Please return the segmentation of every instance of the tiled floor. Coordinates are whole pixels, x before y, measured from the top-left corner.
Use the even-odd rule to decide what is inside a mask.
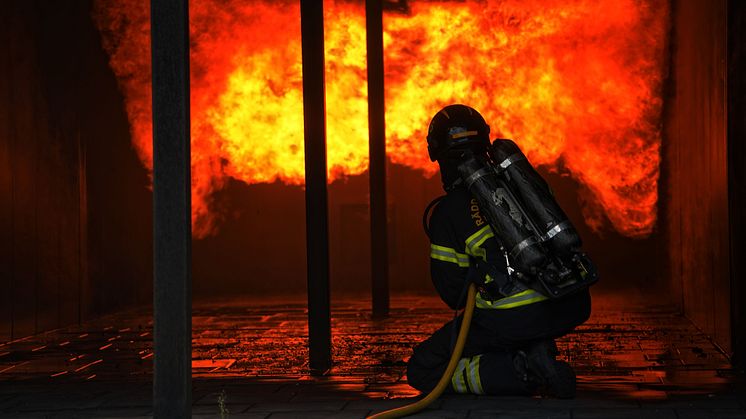
[[[211,417],[257,417],[358,417],[410,402],[419,393],[406,385],[405,364],[413,346],[454,315],[433,296],[393,296],[391,318],[375,322],[368,314],[369,300],[357,297],[337,298],[333,304],[333,355],[335,364],[329,376],[312,378],[307,372],[305,296],[194,303],[193,325],[194,416]],[[602,418],[746,418],[743,381],[713,344],[672,307],[651,305],[625,295],[594,292],[594,308],[591,320],[558,343],[563,357],[575,366],[579,380],[578,398],[569,401],[537,398],[454,396],[443,397],[419,417]],[[112,417],[147,416],[151,410],[152,324],[147,310],[133,310],[81,325],[0,345],[0,417]]]

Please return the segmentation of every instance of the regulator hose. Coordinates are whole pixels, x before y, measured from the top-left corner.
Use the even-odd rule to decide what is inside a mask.
[[[425,232],[428,237],[432,242],[432,237],[430,233],[429,224],[429,216],[430,212],[434,206],[438,204],[438,203],[447,196],[443,195],[436,198],[431,201],[427,206],[423,214],[422,222],[423,228]]]
[[[466,305],[464,310],[464,314],[455,346],[446,370],[434,389],[424,398],[414,403],[401,407],[382,412],[368,417],[367,419],[383,419],[398,418],[413,414],[420,411],[425,408],[433,402],[443,393],[450,383],[453,374],[461,357],[468,333],[474,311],[476,295],[476,286],[472,283],[468,288]]]

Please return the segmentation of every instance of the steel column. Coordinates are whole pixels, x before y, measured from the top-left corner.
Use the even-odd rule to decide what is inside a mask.
[[[301,0],[301,19],[304,133],[306,201],[307,267],[310,371],[314,375],[325,374],[331,367],[331,336],[329,282],[329,253],[326,146],[325,102],[323,0]]]
[[[191,197],[190,174],[190,122],[188,0],[151,0],[151,26],[153,117],[154,291],[154,418],[191,417]]]
[[[746,211],[746,146],[743,141],[746,136],[746,82],[743,77],[746,67],[746,8],[746,4],[739,0],[728,0],[727,5],[727,129],[729,200],[731,299],[732,341],[733,351],[732,362],[741,369],[746,368],[746,286],[744,279],[746,268],[743,257],[746,246],[746,220],[743,215]]]
[[[371,254],[372,306],[373,317],[377,318],[386,317],[389,313],[388,253],[387,240],[386,158],[383,47],[382,0],[366,0],[367,60],[368,94],[369,150],[370,204]]]

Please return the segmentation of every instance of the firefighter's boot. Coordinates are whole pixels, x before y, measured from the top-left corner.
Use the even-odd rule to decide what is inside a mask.
[[[549,340],[547,341],[541,341],[528,347],[526,351],[526,357],[528,370],[532,380],[536,380],[540,394],[565,399],[574,397],[576,390],[576,377],[574,371],[570,365],[563,361],[556,360],[557,349],[553,341]]]

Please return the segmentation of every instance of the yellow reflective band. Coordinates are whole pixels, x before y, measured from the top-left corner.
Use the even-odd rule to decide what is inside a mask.
[[[488,239],[495,236],[494,235],[490,226],[486,226],[486,227],[482,229],[488,229],[488,232],[479,238],[479,239],[474,245],[473,243],[473,247],[478,248]]]
[[[482,257],[486,262],[486,251],[480,247],[488,238],[494,237],[494,233],[489,225],[487,225],[482,228],[470,236],[465,240],[465,250],[467,254],[477,257]]]
[[[481,395],[485,394],[481,382],[479,371],[479,365],[480,359],[482,355],[478,355],[471,358],[469,374],[469,382],[472,392],[476,394]]]
[[[518,298],[529,295],[533,293],[535,293],[537,292],[531,289],[527,289],[525,290],[509,296],[505,298]]]
[[[468,393],[472,392],[471,381],[469,377],[470,367],[470,359],[468,358],[463,358],[465,361],[465,366],[462,372],[461,379],[462,380],[463,380],[465,384],[466,392]]]
[[[461,132],[455,133],[451,135],[451,139],[457,139],[470,136],[473,135],[477,135],[478,133],[478,131],[463,131],[465,132]]]
[[[464,379],[463,373],[466,367],[467,358],[462,358],[459,362],[456,369],[453,374],[452,379],[452,385],[454,390],[458,393],[469,393]]]
[[[537,295],[537,296],[527,299],[511,303],[503,304],[495,308],[502,309],[508,309],[512,308],[526,305],[542,301],[547,300],[547,297],[542,295]]]
[[[531,289],[529,289],[495,301],[484,300],[479,293],[477,294],[476,301],[476,307],[483,309],[508,309],[530,304],[548,299],[549,298]]]
[[[456,264],[460,267],[469,267],[470,264],[468,255],[460,253],[458,253],[455,249],[437,245],[431,243],[431,250],[430,257],[433,259],[439,260]]]

